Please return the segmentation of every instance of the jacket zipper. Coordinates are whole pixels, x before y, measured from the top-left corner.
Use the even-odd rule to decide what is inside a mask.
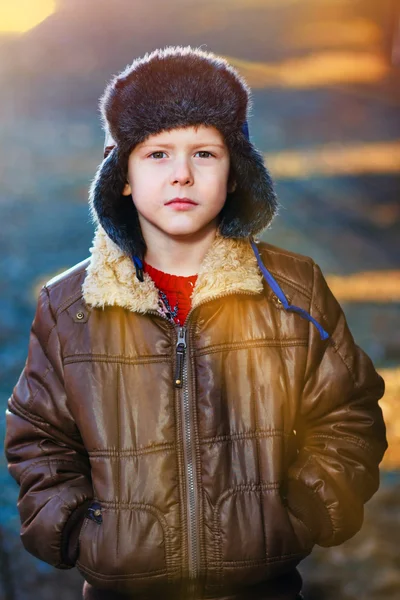
[[[175,387],[179,388],[183,388],[183,372],[185,360],[185,354],[187,345],[186,336],[187,331],[185,326],[178,326],[178,337],[176,345],[176,358],[175,381]]]
[[[193,584],[198,574],[200,560],[198,544],[199,540],[198,529],[197,508],[197,488],[195,462],[194,456],[195,452],[193,445],[194,441],[192,431],[191,407],[189,401],[189,388],[187,372],[188,358],[188,350],[187,327],[178,325],[178,337],[176,345],[176,368],[175,385],[178,389],[183,387],[182,405],[184,440],[185,474],[186,478],[187,500],[187,514],[188,550],[188,569],[191,582]],[[195,590],[188,590],[189,598]]]
[[[176,365],[174,377],[174,387],[183,389],[183,409],[184,431],[184,455],[186,460],[185,467],[188,516],[187,520],[188,542],[188,567],[189,577],[192,582],[192,589],[188,591],[188,599],[195,596],[194,586],[199,570],[200,559],[199,552],[199,538],[197,512],[197,482],[193,448],[193,436],[189,400],[189,390],[187,374],[187,357],[189,353],[189,349],[187,332],[189,319],[192,313],[198,306],[215,299],[235,294],[257,295],[260,293],[236,290],[226,294],[209,297],[191,309],[183,325],[174,325],[157,311],[151,310],[147,312],[160,316],[173,325],[177,331],[176,354]]]

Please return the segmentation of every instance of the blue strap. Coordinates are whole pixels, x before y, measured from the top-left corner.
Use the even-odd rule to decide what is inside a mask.
[[[132,257],[135,267],[137,279],[141,282],[145,281],[144,280],[143,271],[143,264],[141,260],[137,255],[133,255]]]
[[[324,340],[330,337],[328,333],[323,328],[306,310],[294,305],[290,305],[284,293],[277,282],[271,274],[266,268],[262,261],[258,248],[252,237],[249,238],[259,266],[265,278],[272,289],[283,305],[285,309],[300,314],[300,316],[310,321],[315,325],[319,332],[322,340]]]
[[[143,264],[139,257],[135,255],[133,257],[134,264],[140,269],[143,269]]]

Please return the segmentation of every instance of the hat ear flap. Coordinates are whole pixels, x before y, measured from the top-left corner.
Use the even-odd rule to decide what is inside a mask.
[[[118,148],[114,148],[99,167],[90,189],[89,196],[90,211],[93,221],[100,224],[111,239],[115,243],[127,254],[131,256],[136,255],[140,257],[144,256],[145,244],[142,234],[137,210],[135,206],[131,195],[127,196],[122,194],[126,183],[127,163],[127,158],[118,155]]]
[[[244,238],[249,236],[258,234],[270,224],[278,210],[278,203],[271,177],[264,163],[261,153],[247,140],[242,135],[240,140],[236,139],[234,143],[228,143],[230,151],[231,164],[234,171],[237,185],[236,190],[228,196],[220,215],[219,229],[221,234],[226,237]]]

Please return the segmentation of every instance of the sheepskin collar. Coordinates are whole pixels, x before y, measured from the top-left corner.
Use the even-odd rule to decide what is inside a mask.
[[[144,282],[138,282],[133,262],[108,236],[99,224],[91,248],[91,257],[82,289],[85,302],[92,307],[119,306],[135,312],[144,313],[151,310],[159,310],[159,301],[158,290],[148,273],[144,273]],[[261,293],[263,291],[262,274],[248,239],[224,238],[218,232],[201,265],[191,298],[193,308],[206,300],[233,292]]]

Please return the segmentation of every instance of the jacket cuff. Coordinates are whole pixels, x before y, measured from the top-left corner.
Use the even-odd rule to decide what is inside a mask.
[[[327,546],[334,533],[332,523],[328,509],[313,490],[301,481],[294,479],[289,479],[287,482],[286,503],[291,512],[307,526],[312,535],[314,543],[324,546]]]
[[[92,502],[92,499],[88,499],[83,503],[73,510],[63,529],[61,541],[61,556],[63,564],[69,567],[73,567],[75,564],[78,557],[79,549],[79,536],[87,510]]]

